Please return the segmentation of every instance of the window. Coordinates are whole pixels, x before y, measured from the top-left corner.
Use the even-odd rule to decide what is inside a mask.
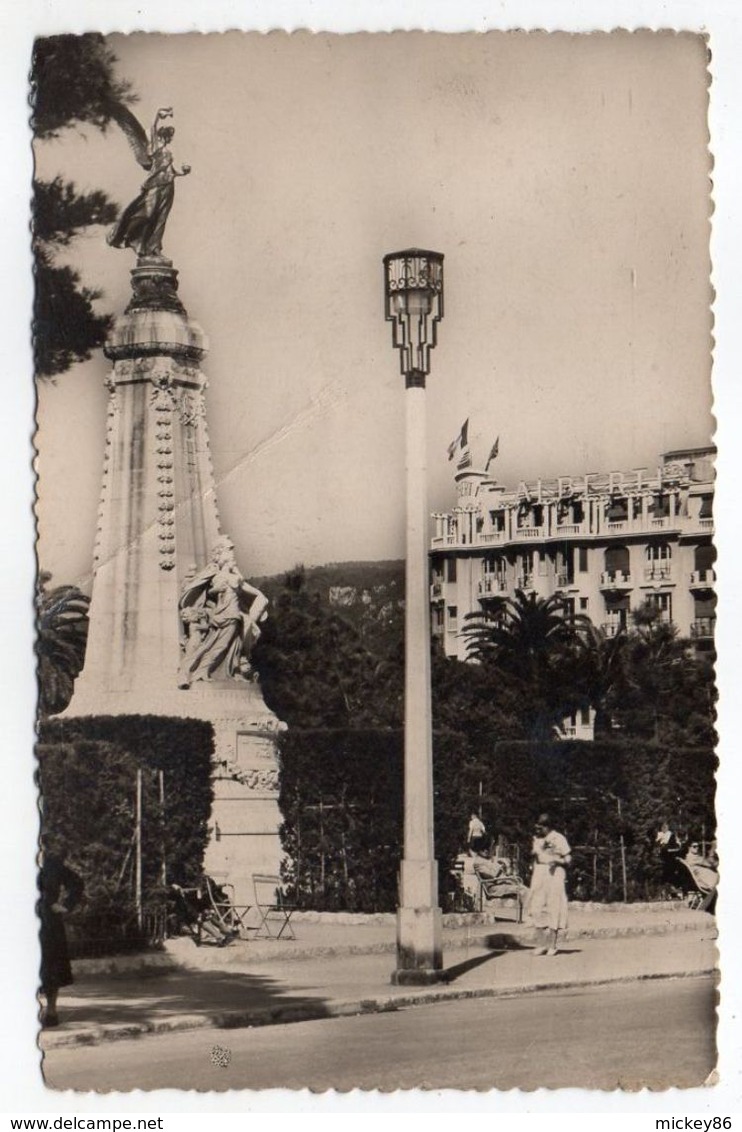
[[[447,581],[450,583],[455,583],[457,579],[457,561],[455,558],[447,559]]]
[[[647,601],[651,603],[658,612],[661,623],[670,623],[672,620],[672,595],[669,593],[660,593],[658,594],[652,594],[648,596]]]
[[[672,549],[671,544],[663,542],[647,545],[646,554],[647,560],[650,562],[665,563],[670,561],[672,557]]]
[[[581,725],[586,727],[590,725],[590,711],[589,707],[584,707],[580,709],[580,721]]]
[[[580,597],[579,601],[579,605],[580,611],[584,613],[587,612],[589,605],[589,599],[586,597]]]
[[[447,606],[447,628],[449,632],[457,632],[457,606]]]
[[[584,573],[588,571],[588,547],[578,547],[578,566],[579,572]]]

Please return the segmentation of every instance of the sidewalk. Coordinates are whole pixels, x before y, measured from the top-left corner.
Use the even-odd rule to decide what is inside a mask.
[[[393,916],[362,923],[328,921],[296,923],[297,940],[235,942],[227,948],[196,947],[188,937],[169,941],[166,952],[146,957],[121,957],[117,973],[95,971],[90,964],[75,964],[75,984],[61,992],[59,1004],[62,1023],[57,1029],[42,1032],[40,1043],[44,1050],[164,1032],[207,1027],[228,1028],[273,1024],[404,1008],[421,1003],[472,997],[490,997],[645,978],[678,977],[714,971],[716,960],[714,919],[708,915],[683,909],[648,911],[574,910],[568,937],[556,958],[533,955],[533,930],[525,925],[468,922],[449,926],[444,931],[444,982],[425,987],[395,987],[390,984],[395,949]]]

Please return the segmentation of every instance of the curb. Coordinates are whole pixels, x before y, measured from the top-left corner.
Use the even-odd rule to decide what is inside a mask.
[[[606,976],[587,979],[549,979],[524,985],[515,983],[509,985],[474,988],[427,988],[404,994],[381,995],[362,999],[341,999],[328,1003],[323,1002],[221,1013],[206,1017],[202,1015],[182,1015],[147,1023],[101,1025],[68,1034],[41,1032],[38,1044],[43,1053],[62,1048],[96,1045],[103,1042],[138,1038],[144,1036],[203,1029],[224,1030],[266,1026],[387,1012],[440,1002],[462,1001],[483,998],[509,998],[525,994],[653,980],[686,978],[717,974],[716,967],[703,967],[670,972]]]

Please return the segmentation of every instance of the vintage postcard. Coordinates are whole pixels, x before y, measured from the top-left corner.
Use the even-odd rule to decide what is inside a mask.
[[[30,60],[32,105],[38,704],[37,770],[41,804],[39,1058],[46,1090],[96,1094],[162,1090],[690,1090],[714,1083],[718,1065],[717,886],[727,864],[717,836],[717,450],[712,392],[712,158],[709,38],[699,30],[620,30],[591,34],[543,31],[215,34],[59,32],[36,37]]]

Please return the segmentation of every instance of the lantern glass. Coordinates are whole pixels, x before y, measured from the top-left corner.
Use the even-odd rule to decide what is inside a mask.
[[[411,373],[426,374],[430,371],[430,349],[436,345],[436,323],[443,317],[443,254],[416,248],[384,256],[385,278],[386,320],[393,322],[393,344],[400,352],[401,372],[407,376]]]

